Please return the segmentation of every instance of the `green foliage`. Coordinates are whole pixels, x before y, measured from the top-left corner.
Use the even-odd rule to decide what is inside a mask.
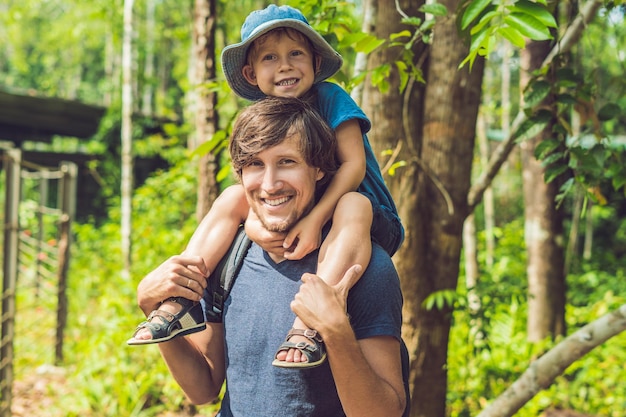
[[[498,249],[493,267],[489,271],[485,271],[489,278],[484,282],[479,283],[479,291],[489,294],[488,303],[499,303],[508,304],[511,298],[521,299],[525,298],[526,286],[526,253],[524,249],[524,237],[523,220],[518,218],[494,230]],[[482,250],[478,260],[483,261],[483,257],[487,255]]]
[[[560,191],[557,201],[561,205],[564,198],[577,189],[586,192],[586,198],[600,204],[606,204],[605,184],[609,184],[616,190],[626,192],[626,174],[623,139],[619,139],[626,125],[624,117],[626,83],[622,77],[623,69],[615,68],[612,64],[624,48],[623,13],[613,10],[614,4],[607,4],[605,12],[609,19],[595,19],[583,32],[584,39],[573,49],[578,62],[565,55],[556,57],[550,68],[541,68],[536,72],[524,91],[523,110],[526,118],[512,136],[520,142],[542,133],[544,141],[536,147],[535,155],[543,164],[546,182],[559,181]],[[550,39],[550,30],[556,26],[556,21],[544,1],[534,2],[526,0],[505,3],[477,0],[468,3],[463,13],[460,24],[462,30],[469,30],[472,37],[470,52],[464,63],[472,63],[477,55],[488,56],[501,38],[508,39],[518,49],[524,48],[526,39],[541,40]],[[598,54],[597,50],[607,50],[607,54]]]
[[[374,38],[367,44],[376,48],[381,47],[391,48],[398,47],[398,57],[390,64],[384,64],[379,67],[370,70],[372,85],[378,88],[381,92],[386,93],[389,89],[389,77],[392,65],[396,67],[400,80],[399,91],[403,92],[411,78],[421,82],[425,82],[421,67],[417,61],[416,52],[416,47],[421,41],[424,45],[430,43],[433,28],[437,18],[448,15],[447,8],[442,4],[435,2],[420,6],[419,12],[422,16],[411,16],[403,15],[402,23],[408,25],[411,29],[407,29],[397,33],[393,33],[389,36],[389,40],[382,40]],[[357,80],[362,79],[357,76]]]
[[[120,98],[120,65],[115,56],[121,54],[122,22],[122,1],[94,0],[80,3],[64,0],[26,0],[22,1],[8,0],[3,3],[0,15],[0,79],[0,89],[10,91],[80,100],[86,102],[106,106]],[[187,74],[189,46],[191,41],[190,31],[191,5],[172,0],[158,1],[155,18],[155,28],[151,29],[146,26],[146,2],[134,2],[136,42],[135,46],[137,90],[141,92],[148,85],[152,86],[156,114],[166,117],[182,119],[184,99],[184,92],[188,89]],[[154,63],[160,79],[149,79],[144,75],[149,39],[153,39]]]
[[[33,89],[46,95],[64,97],[79,96],[89,102],[100,102],[101,93],[98,88],[107,89],[111,87],[102,84],[108,80],[104,76],[104,33],[115,33],[119,28],[116,23],[121,24],[121,9],[119,2],[87,2],[76,8],[62,0],[45,1],[27,0],[5,2],[0,18],[0,43],[5,46],[0,53],[5,64],[0,73],[0,86],[24,91]]]
[[[568,67],[556,69],[554,75],[539,71],[524,93],[525,111],[528,117],[515,134],[520,141],[532,137],[550,126],[552,136],[545,139],[535,147],[535,156],[545,168],[545,180],[549,183],[559,178],[563,179],[558,200],[559,204],[575,185],[587,191],[587,196],[597,203],[605,204],[606,198],[599,191],[602,184],[608,182],[617,190],[622,189],[626,183],[626,170],[623,163],[625,147],[615,146],[606,132],[605,123],[620,115],[619,106],[614,103],[607,103],[596,112],[594,105],[598,98],[593,85],[584,81],[583,77]],[[577,111],[585,124],[580,132],[573,129],[570,115]]]
[[[496,44],[496,37],[499,36],[507,40],[520,49],[525,47],[525,39],[540,40],[553,39],[551,28],[557,28],[556,21],[548,9],[545,0],[536,2],[525,0],[519,0],[515,2],[493,2],[489,0],[477,0],[468,2],[461,19],[461,30],[470,29],[471,40],[470,51],[468,55],[460,65],[461,67],[469,62],[471,68],[477,56],[487,56],[493,51]]]
[[[431,310],[435,309],[439,310],[443,310],[446,308],[451,308],[455,307],[455,305],[459,306],[463,305],[465,300],[462,298],[460,298],[454,290],[441,290],[432,293],[425,299],[423,303],[423,307],[427,310]]]
[[[66,379],[62,384],[52,385],[51,389],[62,393],[46,415],[71,416],[153,416],[165,410],[179,410],[185,405],[184,396],[170,376],[155,346],[129,347],[125,343],[143,317],[136,305],[136,285],[144,275],[170,256],[182,251],[196,225],[195,215],[196,165],[185,161],[175,166],[171,170],[149,178],[136,192],[133,201],[133,280],[127,280],[122,277],[119,212],[117,208],[110,212],[110,221],[99,226],[88,224],[74,224],[75,234],[68,285],[69,321],[65,339],[65,359]],[[24,284],[19,294],[16,377],[25,378],[39,366],[52,361],[53,341],[49,336],[54,327],[55,285],[53,280],[46,282],[37,301],[32,285],[22,279]],[[24,277],[31,276],[32,266],[25,264]],[[207,406],[209,413],[215,406]]]
[[[480,298],[481,310],[471,312],[469,305],[457,304],[450,339],[447,369],[449,379],[448,402],[448,416],[475,416],[489,403],[513,383],[530,366],[531,362],[560,341],[547,340],[538,344],[526,342],[525,257],[522,222],[512,222],[497,231],[496,264],[490,271],[485,268],[474,291]],[[626,370],[623,366],[626,356],[623,346],[626,341],[626,334],[622,334],[597,347],[571,366],[546,390],[540,392],[515,415],[521,417],[536,417],[549,408],[567,408],[591,415],[619,417],[626,405],[626,389],[621,382],[626,376]],[[568,305],[566,314],[567,324],[570,333],[626,303],[625,258],[605,258],[606,246],[596,245],[591,260],[581,265],[578,271],[568,276]],[[598,208],[596,224],[607,219],[617,220],[613,214],[606,213],[607,207]],[[463,296],[468,291],[461,280],[457,293]],[[479,240],[479,253],[484,253],[482,236]],[[617,243],[626,244],[626,235],[621,235]]]
[[[619,278],[624,275],[624,270],[620,270],[621,264],[620,260],[626,256],[626,231],[625,200],[623,196],[610,196],[606,205],[592,205],[586,211],[585,216],[591,217],[593,229],[593,242],[594,252],[592,258],[585,262],[579,258],[575,258],[572,267],[577,274],[588,274],[588,286],[580,288],[588,290],[591,298],[594,294],[594,288],[612,281],[621,282]],[[577,305],[584,300],[580,299],[579,302],[572,301]],[[597,293],[595,298],[600,297]],[[582,239],[580,244],[582,248]]]

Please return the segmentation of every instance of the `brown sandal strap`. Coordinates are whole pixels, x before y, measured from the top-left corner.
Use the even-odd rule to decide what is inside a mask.
[[[301,336],[305,337],[313,342],[323,343],[323,339],[316,330],[310,329],[298,329],[292,328],[288,333],[285,340],[287,341],[293,336]]]
[[[173,314],[163,310],[153,310],[149,315],[147,319],[149,323],[153,318],[157,317],[165,319],[168,323],[170,323],[176,319],[176,316]]]
[[[165,302],[167,301],[176,303],[184,307],[186,307],[194,303],[194,302],[190,300],[183,297],[171,297],[163,301]]]

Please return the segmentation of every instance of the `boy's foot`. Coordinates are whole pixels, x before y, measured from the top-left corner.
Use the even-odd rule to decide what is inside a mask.
[[[326,359],[326,353],[323,344],[323,340],[315,330],[305,329],[306,330],[292,328],[289,332],[284,342],[279,347],[272,365],[284,368],[296,368],[298,369],[311,368],[321,365]],[[300,353],[303,360],[299,361],[287,360],[289,358],[294,358],[288,354],[294,354],[294,352],[289,352],[291,349]]]
[[[172,297],[163,302],[158,309],[151,312],[146,321],[142,322],[137,328],[132,338],[126,342],[130,345],[138,345],[165,342],[175,337],[194,333],[202,330],[206,328],[202,307],[199,303],[180,297]]]

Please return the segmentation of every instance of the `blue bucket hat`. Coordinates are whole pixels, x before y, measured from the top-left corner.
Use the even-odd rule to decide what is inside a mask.
[[[321,64],[313,82],[318,83],[330,77],[341,68],[343,61],[341,55],[332,48],[319,33],[314,30],[300,11],[288,6],[281,6],[271,5],[264,9],[255,11],[248,15],[241,29],[241,42],[226,47],[222,52],[221,58],[223,70],[227,81],[232,90],[241,97],[253,101],[264,98],[265,94],[256,86],[252,85],[243,77],[242,70],[245,64],[249,47],[259,37],[276,28],[291,28],[299,31],[310,40],[317,55],[321,57]]]

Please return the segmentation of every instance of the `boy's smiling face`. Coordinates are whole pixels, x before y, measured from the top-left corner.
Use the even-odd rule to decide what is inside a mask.
[[[315,79],[314,61],[315,57],[307,41],[299,32],[294,34],[293,28],[288,30],[273,31],[256,40],[249,52],[248,64],[243,67],[242,72],[244,76],[249,83],[258,87],[266,96],[289,97],[300,97],[313,87]]]

